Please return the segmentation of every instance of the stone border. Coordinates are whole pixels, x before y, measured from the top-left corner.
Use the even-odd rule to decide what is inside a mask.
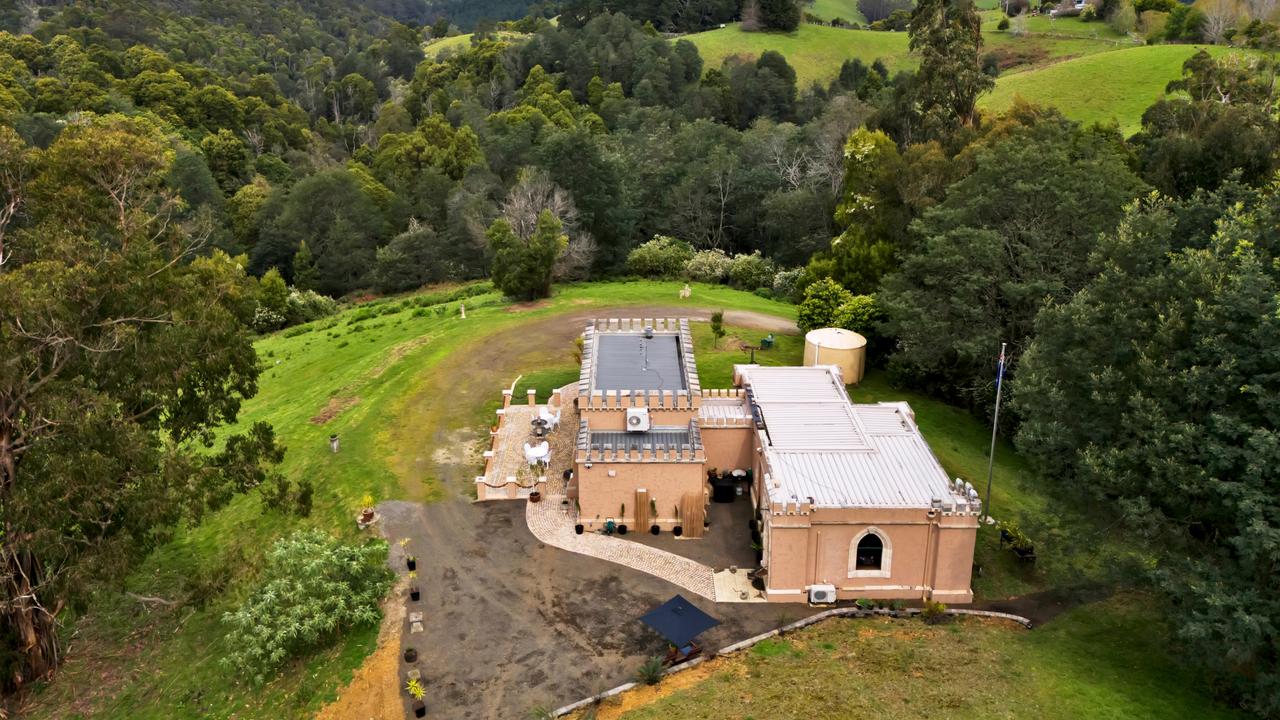
[[[666,669],[663,673],[664,677],[690,669],[717,657],[729,655],[745,650],[767,639],[782,635],[834,617],[863,618],[881,616],[899,618],[911,618],[923,611],[913,608],[900,611],[878,610],[866,610],[855,606],[831,609],[721,648],[713,653],[705,654],[685,663]],[[600,703],[639,686],[638,682],[629,682],[554,710],[550,716],[558,718]],[[1032,622],[1029,618],[1001,612],[961,609],[947,609],[946,614],[952,616],[972,616],[1013,621],[1028,629],[1032,629]]]

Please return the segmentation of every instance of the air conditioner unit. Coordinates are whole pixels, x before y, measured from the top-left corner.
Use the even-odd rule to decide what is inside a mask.
[[[834,585],[828,584],[822,585],[813,585],[809,587],[809,603],[812,605],[819,605],[834,604],[836,601],[836,589]]]
[[[629,432],[646,432],[650,430],[651,424],[649,413],[647,408],[626,408],[626,430]]]

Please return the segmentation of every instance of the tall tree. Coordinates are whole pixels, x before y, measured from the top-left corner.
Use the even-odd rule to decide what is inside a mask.
[[[899,349],[893,359],[895,367],[933,390],[974,407],[986,407],[994,392],[991,360],[1003,341],[1009,342],[1011,355],[1018,356],[1030,340],[1036,313],[1045,301],[1069,297],[1091,277],[1090,255],[1100,233],[1114,229],[1126,204],[1145,188],[1129,169],[1116,137],[1085,130],[1059,116],[1050,116],[1034,126],[994,137],[973,149],[974,172],[949,187],[944,201],[928,210],[911,225],[912,246],[902,259],[901,269],[885,278],[881,300],[887,315],[887,333],[899,338]]]
[[[1280,202],[1273,190],[1241,192],[1234,188],[1214,196],[1199,195],[1183,203],[1155,198],[1131,209],[1116,233],[1107,235],[1095,254],[1102,272],[1071,299],[1046,307],[1036,321],[1037,337],[1024,357],[1014,388],[1014,403],[1024,419],[1016,441],[1042,471],[1041,476],[1087,506],[1119,514],[1130,531],[1150,542],[1152,580],[1167,596],[1172,623],[1188,658],[1220,683],[1244,695],[1246,705],[1265,718],[1280,710],[1280,600],[1275,577],[1280,564],[1280,307]]]
[[[973,0],[920,0],[913,11],[908,29],[910,50],[920,55],[920,65],[913,90],[913,107],[919,123],[919,137],[910,137],[906,140],[945,138],[960,127],[972,124],[976,119],[976,103],[979,96],[994,87],[994,79],[982,71],[979,54],[982,43],[981,22]]]
[[[255,394],[258,369],[247,325],[256,303],[255,285],[226,254],[196,255],[201,242],[169,219],[176,206],[163,186],[172,154],[156,127],[137,119],[112,116],[75,122],[42,154],[25,149],[9,129],[0,128],[0,199],[0,207],[26,206],[25,222],[15,230],[13,214],[0,213],[0,293],[6,308],[0,315],[0,511],[0,635],[6,644],[0,683],[6,691],[49,674],[61,657],[56,625],[61,611],[98,583],[122,576],[129,560],[156,542],[174,522],[195,517],[268,477],[262,463],[278,459],[279,449],[265,424],[219,453],[208,453],[215,426],[235,420],[242,400]]]
[[[501,217],[490,226],[488,233],[490,251],[493,257],[492,275],[495,286],[507,295],[526,300],[532,300],[550,295],[555,262],[568,244],[568,238],[561,233],[562,225],[548,209],[539,214],[533,233],[527,238],[519,237],[509,222]]]

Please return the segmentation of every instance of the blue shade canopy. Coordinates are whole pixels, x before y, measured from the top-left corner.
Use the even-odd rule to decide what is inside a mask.
[[[719,621],[706,614],[680,595],[676,596],[639,619],[678,648],[685,646],[694,638],[707,630],[720,624]]]

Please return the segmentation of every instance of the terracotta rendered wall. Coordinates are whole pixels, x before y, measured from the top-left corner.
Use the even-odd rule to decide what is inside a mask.
[[[826,510],[818,508],[809,515],[769,516],[768,556],[770,601],[806,601],[809,584],[834,584],[841,599],[922,599],[928,593],[947,604],[972,602],[970,583],[977,518],[967,516],[928,518],[925,510]],[[852,541],[872,526],[887,540],[888,576],[848,576]]]
[[[581,407],[581,417],[587,419],[591,429],[596,431],[615,430],[626,430],[625,420],[626,416],[625,410],[612,408],[603,409],[593,408],[586,408],[584,403]],[[649,413],[653,427],[685,427],[693,419],[697,417],[698,413],[697,409],[660,409],[649,407]]]
[[[715,468],[719,470],[751,469],[754,457],[755,437],[756,430],[752,427],[734,428],[718,428],[702,426],[700,431],[706,457],[707,469]]]
[[[675,524],[675,507],[685,493],[706,493],[705,470],[703,464],[698,462],[670,463],[653,462],[635,463],[615,463],[593,462],[591,468],[585,467],[585,463],[578,463],[578,476],[580,520],[588,529],[598,529],[610,517],[617,523],[624,523],[638,531],[643,529],[634,527],[635,510],[634,506],[635,490],[644,487],[657,505],[657,524],[667,531]],[[625,516],[619,517],[619,511],[624,503],[626,507]]]

